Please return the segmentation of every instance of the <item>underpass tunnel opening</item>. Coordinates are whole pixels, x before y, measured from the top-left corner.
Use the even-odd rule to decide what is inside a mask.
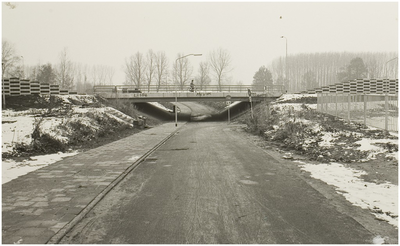
[[[149,103],[143,102],[141,103],[133,103],[136,109],[151,116],[160,120],[167,121],[174,121],[175,117],[174,113],[170,112],[167,111],[151,104]],[[190,119],[190,115],[184,115],[182,118],[182,114],[180,118],[178,114],[178,120],[186,120]]]
[[[178,111],[177,117],[179,122],[180,121],[208,122],[213,121],[228,121],[228,107],[216,113],[209,114],[203,115],[186,113]],[[156,106],[152,104],[143,102],[144,103],[134,103],[136,109],[151,116],[164,121],[175,121],[175,113],[166,110]],[[230,118],[232,119],[247,112],[251,107],[250,102],[241,102],[231,105],[229,110]],[[253,102],[253,106],[255,106],[256,102]]]
[[[239,102],[239,103],[232,105],[229,108],[229,112],[230,118],[231,120],[245,113],[251,109],[252,108],[250,107],[255,105],[254,101],[252,106],[250,102]],[[212,117],[206,120],[209,121],[227,121],[229,116],[228,115],[228,108],[225,108],[225,109],[221,111],[217,114],[212,115]]]

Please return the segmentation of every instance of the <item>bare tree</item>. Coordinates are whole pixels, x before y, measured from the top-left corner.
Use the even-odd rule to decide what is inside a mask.
[[[69,59],[68,54],[68,48],[64,48],[62,52],[60,54],[60,62],[57,67],[56,70],[56,79],[61,88],[66,89],[72,89],[74,85],[74,66],[71,60]]]
[[[93,85],[99,85],[100,83],[98,78],[99,74],[97,70],[98,70],[97,67],[98,66],[92,66],[90,69],[90,81],[92,81]]]
[[[173,67],[173,78],[176,84],[177,85],[178,85],[181,90],[183,90],[190,77],[192,73],[193,69],[190,65],[188,57],[180,58],[183,57],[183,54],[179,53]]]
[[[220,90],[221,92],[221,88],[223,81],[223,79],[226,74],[226,73],[230,71],[231,59],[230,55],[228,51],[221,48],[217,49],[219,50],[215,50],[210,53],[210,64],[211,68],[215,74],[214,74],[218,84]]]
[[[90,81],[88,74],[89,69],[88,65],[84,65],[82,69],[82,76],[81,80],[82,84],[82,92],[84,93],[88,93],[88,92],[92,93],[93,91],[93,89],[94,83]]]
[[[168,76],[168,70],[167,72],[168,66],[168,61],[166,57],[165,52],[158,52],[156,58],[156,62],[155,67],[156,65],[156,72],[157,88],[157,92],[159,91],[163,78],[164,75]]]
[[[126,62],[125,72],[126,76],[126,84],[136,85],[136,87],[140,89],[141,86],[144,80],[144,77],[146,66],[143,56],[140,52],[137,52],[137,53],[129,58]]]
[[[84,72],[84,68],[81,63],[77,63],[76,65],[75,63],[75,89],[78,93],[82,93],[84,92],[83,85]]]
[[[199,70],[198,71],[199,73],[197,77],[196,78],[196,83],[199,87],[200,90],[203,90],[206,86],[210,84],[211,80],[209,74],[209,63],[207,62],[201,62],[199,66]]]
[[[40,64],[36,64],[38,65],[28,66],[26,66],[26,76],[28,79],[33,81],[38,79],[38,77],[40,70],[41,67]]]
[[[147,54],[146,61],[146,71],[145,75],[147,84],[148,91],[150,91],[150,88],[151,84],[156,68],[156,56],[153,51],[153,50],[150,49]]]
[[[107,80],[107,73],[108,67],[103,65],[97,65],[93,67],[93,77],[97,78],[96,79],[96,84],[99,85],[105,85]]]
[[[20,72],[21,74],[22,69],[18,64],[21,60],[21,56],[17,56],[15,50],[14,45],[9,42],[5,40],[2,40],[2,78],[7,77],[14,77],[12,76],[20,77]]]
[[[109,85],[113,84],[113,77],[115,73],[115,69],[112,67],[107,67],[106,70],[106,83],[111,84]]]
[[[369,72],[361,77],[372,78],[378,78],[397,77],[397,52],[359,52],[355,53],[351,52],[325,52],[323,53],[304,53],[293,55],[288,58],[288,62],[289,78],[290,84],[285,84],[286,88],[291,92],[296,92],[307,89],[311,89],[310,85],[317,87],[332,84],[339,82],[337,74],[341,72],[341,69],[349,65],[350,61],[356,57],[360,57],[364,62]],[[282,63],[283,57],[280,57],[273,60],[271,64],[270,69],[277,84],[284,84],[284,81],[282,75],[283,68]]]
[[[133,55],[125,60],[125,66],[124,70],[125,74],[125,84],[132,84],[133,86],[135,79],[133,65]]]

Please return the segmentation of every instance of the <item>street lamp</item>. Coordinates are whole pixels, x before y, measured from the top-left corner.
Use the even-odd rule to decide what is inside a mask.
[[[177,91],[175,88],[175,125],[177,128]],[[176,59],[176,62],[180,59],[190,56],[202,56],[202,54],[190,54],[183,56]]]
[[[2,86],[4,83],[4,78],[5,66],[5,62],[6,61],[2,60]],[[2,95],[3,101],[3,108],[6,108],[6,104],[5,93],[3,89],[2,91],[3,97]]]
[[[202,56],[202,54],[190,54],[183,56],[176,59],[177,62],[178,60],[184,58],[188,56]]]
[[[285,78],[287,81],[287,85],[288,83],[288,73],[287,58],[287,38],[285,36],[281,36],[282,39],[283,37],[286,41],[286,50],[285,65]]]

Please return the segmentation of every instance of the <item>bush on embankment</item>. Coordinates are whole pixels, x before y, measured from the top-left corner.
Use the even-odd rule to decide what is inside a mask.
[[[28,144],[21,143],[16,144],[12,153],[8,153],[8,156],[26,156],[40,154],[47,154],[61,152],[77,148],[87,148],[91,146],[96,145],[102,142],[107,138],[115,139],[130,133],[139,131],[132,128],[128,125],[102,112],[94,111],[90,111],[84,114],[68,114],[62,117],[48,117],[44,116],[38,117],[34,125],[34,129],[31,135],[32,142]]]
[[[240,121],[247,124],[248,131],[261,136],[268,142],[281,148],[307,157],[311,160],[315,160],[327,162],[332,161],[348,162],[365,161],[370,152],[359,150],[360,143],[356,143],[366,137],[375,139],[390,138],[396,138],[387,134],[381,130],[372,130],[367,128],[361,124],[348,122],[330,115],[322,114],[313,109],[308,105],[297,100],[297,103],[272,103],[268,114],[267,104],[262,103],[254,107],[254,113],[252,118],[249,111]],[[390,144],[387,146],[382,146],[390,153],[397,150],[397,145]],[[311,99],[306,99],[308,103]]]
[[[33,116],[29,110],[27,117],[34,117],[33,130],[29,137],[30,141],[14,143],[13,150],[10,152],[3,153],[3,158],[8,158],[22,156],[29,156],[41,154],[47,154],[67,151],[71,149],[87,149],[111,142],[130,135],[140,131],[140,129],[132,128],[132,125],[122,121],[112,115],[107,113],[104,107],[92,96],[86,96],[85,100],[76,96],[71,98],[67,97],[54,98],[54,100],[42,100],[44,109],[40,110],[36,110]],[[117,102],[112,105],[115,109],[124,112],[134,118],[138,117],[141,113],[135,109],[131,103]],[[148,116],[147,124],[156,125],[161,122]]]

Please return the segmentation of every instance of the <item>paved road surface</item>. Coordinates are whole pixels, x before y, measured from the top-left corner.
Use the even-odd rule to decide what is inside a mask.
[[[178,133],[150,156],[109,194],[63,239],[60,243],[91,243],[179,244],[183,243],[198,244],[251,244],[255,243],[270,244],[302,243],[335,244],[347,244],[372,243],[373,235],[352,218],[340,212],[323,196],[304,181],[290,165],[294,165],[274,158],[245,138],[239,128],[221,123],[188,123]]]

